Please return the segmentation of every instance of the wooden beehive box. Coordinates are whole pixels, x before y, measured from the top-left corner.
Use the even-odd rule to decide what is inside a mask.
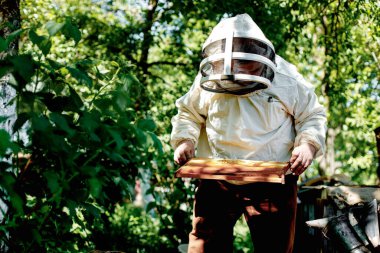
[[[285,179],[285,174],[289,167],[289,163],[285,162],[254,161],[248,160],[218,159],[198,158],[193,158],[177,170],[175,174],[176,177],[195,178],[205,179],[228,180],[251,182],[261,182],[284,183]]]

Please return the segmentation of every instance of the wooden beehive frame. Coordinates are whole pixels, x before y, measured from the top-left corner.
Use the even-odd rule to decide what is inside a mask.
[[[283,183],[285,182],[285,174],[289,167],[289,162],[278,162],[260,161],[242,160],[220,159],[197,158],[193,158],[177,170],[175,175],[177,177],[223,180],[231,180],[249,182],[260,182]]]

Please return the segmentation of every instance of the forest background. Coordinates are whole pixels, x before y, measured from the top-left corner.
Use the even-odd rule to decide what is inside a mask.
[[[243,13],[249,13],[274,45],[277,53],[295,65],[315,89],[328,114],[327,151],[323,159],[315,162],[300,179],[301,183],[318,176],[344,174],[357,184],[376,186],[378,161],[374,129],[380,126],[379,80],[380,58],[380,2],[375,0],[266,0],[195,1],[131,0],[0,0],[0,125],[0,194],[1,200],[0,249],[5,252],[88,252],[92,250],[111,250],[127,252],[178,252],[177,246],[187,242],[195,183],[174,178],[177,167],[172,161],[173,151],[169,144],[171,117],[176,114],[175,100],[187,92],[198,70],[201,46],[213,27],[223,18]],[[248,252],[252,250],[245,228],[240,223],[236,230],[235,252]],[[142,198],[136,198],[136,192],[142,190]]]

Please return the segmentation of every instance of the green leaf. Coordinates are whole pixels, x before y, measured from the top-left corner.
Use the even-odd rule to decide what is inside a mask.
[[[138,128],[145,131],[149,131],[153,132],[156,128],[156,124],[155,123],[153,120],[154,119],[141,119],[139,120],[138,120],[136,125],[137,125]]]
[[[129,96],[124,92],[120,92],[119,90],[115,90],[117,91],[112,92],[113,98],[113,102],[116,110],[121,113],[124,112],[125,112],[125,108],[129,107],[131,104],[131,100]]]
[[[52,44],[48,37],[38,35],[35,31],[31,29],[29,32],[29,37],[33,44],[37,45],[44,55],[47,55],[50,51]]]
[[[25,113],[21,113],[17,115],[17,118],[13,126],[13,133],[17,132],[25,123],[30,117],[29,114]]]
[[[40,233],[37,229],[33,229],[32,232],[33,236],[33,240],[36,241],[40,246],[43,239]]]
[[[55,123],[58,128],[66,132],[69,136],[73,136],[75,134],[75,130],[72,129],[68,124],[66,118],[61,115],[57,113],[52,113],[50,116],[51,120]]]
[[[80,166],[80,170],[84,175],[88,175],[93,177],[96,176],[96,175],[99,171],[100,170],[96,168],[98,167],[88,166],[82,166],[81,168]]]
[[[53,36],[61,30],[65,25],[65,23],[58,23],[54,21],[51,21],[47,22],[45,26],[50,36]]]
[[[149,134],[153,141],[154,145],[154,146],[158,152],[159,154],[163,154],[163,148],[162,143],[158,137],[153,133],[149,133]]]
[[[52,194],[58,192],[59,188],[59,176],[55,173],[52,171],[46,171],[48,172],[44,172],[43,174],[47,181],[48,187],[50,190]]]
[[[51,41],[47,39],[47,40],[42,41],[38,46],[42,52],[45,56],[49,53],[52,45],[52,42]]]
[[[95,217],[100,218],[101,213],[101,209],[93,204],[90,204],[84,203],[84,207],[85,207],[87,212],[91,214]]]
[[[77,92],[70,86],[69,85],[70,94],[69,98],[70,98],[72,105],[73,106],[78,109],[80,109],[84,104],[81,98]]]
[[[155,192],[155,188],[153,187],[149,187],[151,188],[147,188],[149,189],[145,191],[145,195],[151,195]]]
[[[12,69],[12,67],[8,65],[8,66],[4,63],[0,61],[0,78],[9,73]]]
[[[4,129],[0,129],[0,157],[4,157],[7,153],[7,152],[11,151],[13,153],[17,152],[19,148],[18,149],[18,145],[11,141],[11,137],[9,133],[5,130]]]
[[[59,63],[50,59],[47,59],[47,62],[48,60],[50,66],[55,70],[57,70],[63,67],[62,66],[60,63]]]
[[[15,69],[26,82],[29,82],[31,78],[34,74],[34,69],[35,65],[33,60],[31,56],[29,55],[15,55],[17,56],[13,56],[10,60],[11,63],[13,63]]]
[[[23,208],[24,203],[21,197],[15,192],[14,187],[16,183],[17,182],[14,174],[10,172],[4,171],[2,171],[0,175],[0,183],[1,187],[7,191],[7,195],[10,197],[10,201],[13,208],[17,211],[20,216],[24,213]],[[0,132],[1,134],[1,129]]]
[[[17,38],[18,38],[21,33],[24,32],[24,29],[19,29],[15,31],[14,31],[7,36],[6,40],[8,45],[12,42]]]
[[[8,44],[6,40],[1,37],[0,38],[0,52],[6,51],[8,48]]]
[[[81,117],[79,121],[81,129],[83,129],[89,136],[91,141],[100,142],[102,141],[94,131],[99,127],[99,124],[98,117],[93,114],[95,113],[92,113],[84,112],[82,117]]]
[[[51,129],[51,125],[49,121],[45,116],[40,116],[42,117],[34,117],[32,120],[32,125],[33,129],[38,131],[45,132],[49,131]]]
[[[146,212],[148,212],[153,209],[156,208],[157,205],[156,202],[149,202],[147,206],[146,207]]]
[[[101,181],[97,178],[92,178],[88,180],[91,195],[96,198],[98,197],[102,189],[102,185]]]
[[[51,210],[51,206],[47,204],[43,205],[40,209],[40,212],[44,214],[46,214],[50,212]]]
[[[84,112],[82,117],[81,117],[79,122],[80,122],[81,127],[87,131],[91,131],[90,132],[94,131],[94,129],[98,128],[99,124],[99,118],[100,116],[95,113]]]
[[[22,198],[17,194],[13,192],[11,195],[10,193],[11,197],[11,203],[14,209],[15,208],[19,214],[23,214],[24,212],[23,208],[24,204],[24,202]]]
[[[71,200],[71,199],[67,199],[69,200],[66,200],[67,207],[69,211],[69,215],[70,217],[75,219],[76,215],[76,213],[77,203]],[[71,221],[67,220],[70,223],[66,224],[69,225],[71,228]]]
[[[143,86],[137,78],[137,77],[130,73],[126,74],[122,74],[120,78],[122,85],[120,88],[120,90],[130,93],[132,89],[136,94],[140,93]]]
[[[2,172],[0,176],[0,180],[1,184],[7,191],[11,192],[12,190],[12,188],[16,182],[16,179],[14,174],[10,172],[6,171],[4,172]]]
[[[87,200],[89,196],[89,191],[87,187],[85,187],[75,189],[75,194],[74,199],[79,202],[83,202]]]
[[[67,67],[72,77],[79,81],[78,82],[86,84],[88,87],[92,87],[92,80],[88,75],[86,72],[82,71],[77,68]]]
[[[122,137],[120,133],[118,131],[108,128],[107,129],[107,130],[115,141],[116,143],[116,147],[117,149],[121,149],[125,144],[125,142]]]
[[[81,33],[77,26],[73,25],[70,18],[67,18],[66,21],[63,31],[65,37],[69,39],[70,38],[74,39],[75,43],[78,44],[81,39]]]
[[[33,42],[32,43],[38,46],[44,41],[48,39],[44,36],[41,36],[36,33],[33,29],[31,29],[28,34],[29,35],[29,39]]]
[[[147,137],[146,133],[138,128],[135,128],[136,137],[139,145],[142,146],[146,146],[147,142]]]
[[[109,154],[108,153],[108,157],[113,161],[119,162],[124,164],[127,165],[128,165],[129,161],[126,159],[121,155],[119,154],[121,153],[113,152]]]

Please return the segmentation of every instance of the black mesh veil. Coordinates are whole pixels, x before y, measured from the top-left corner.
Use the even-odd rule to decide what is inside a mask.
[[[200,65],[200,71],[202,75],[201,83],[201,87],[212,92],[236,94],[244,94],[269,87],[274,78],[275,70],[275,53],[273,48],[268,44],[256,39],[243,37],[232,37],[229,44],[227,38],[215,41],[205,46],[202,52],[203,59]]]

